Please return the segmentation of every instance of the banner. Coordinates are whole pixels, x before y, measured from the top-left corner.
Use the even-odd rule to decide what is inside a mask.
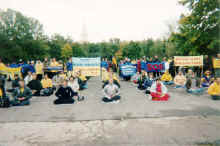
[[[174,58],[174,62],[175,66],[203,66],[203,56],[175,56]]]
[[[14,79],[14,75],[16,74],[20,75],[21,73],[21,67],[14,68],[5,66],[3,63],[0,63],[0,73],[5,75],[10,76],[11,79]]]
[[[132,75],[136,74],[137,70],[136,71],[136,66],[123,64],[120,66],[120,71],[121,69],[122,76],[126,77],[127,76],[134,76]]]
[[[146,71],[149,72],[160,72],[165,71],[165,68],[164,63],[147,63],[146,66]]]
[[[101,59],[100,57],[94,58],[81,58],[73,57],[72,60],[73,66],[73,70],[74,72],[80,70],[81,70],[82,74],[86,76],[100,76],[100,69],[101,63]]]
[[[217,59],[213,59],[213,67],[216,68],[220,68],[220,59],[215,58]]]

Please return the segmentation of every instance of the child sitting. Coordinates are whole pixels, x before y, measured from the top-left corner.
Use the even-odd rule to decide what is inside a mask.
[[[170,97],[167,93],[168,91],[165,85],[163,85],[163,84],[160,80],[160,78],[158,78],[155,83],[152,84],[154,85],[152,85],[150,90],[153,102],[154,101],[167,101],[169,98]]]
[[[180,70],[177,76],[176,74],[176,77],[174,79],[175,88],[185,88],[186,80],[186,78]]]
[[[166,71],[164,71],[166,72],[162,75],[161,80],[162,81],[164,85],[171,85],[175,83],[172,81],[172,77],[168,70]]]
[[[211,95],[212,99],[215,100],[220,100],[220,77],[216,78],[215,78],[214,82],[208,89],[208,94]]]
[[[211,72],[210,71],[206,71],[202,79],[201,80],[202,87],[208,87],[212,84],[214,79],[213,78],[211,75]]]

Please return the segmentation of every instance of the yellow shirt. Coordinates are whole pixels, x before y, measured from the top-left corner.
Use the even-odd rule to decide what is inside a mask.
[[[87,80],[85,76],[84,75],[80,75],[79,77],[82,81],[86,81]]]
[[[51,67],[55,67],[59,66],[59,63],[55,61],[54,63],[53,60],[50,64]]]
[[[52,88],[53,87],[52,82],[52,80],[50,79],[42,79],[41,83],[43,88]]]
[[[43,64],[36,64],[35,66],[36,70],[36,74],[43,74]]]
[[[0,89],[0,97],[4,96],[3,95],[2,89]]]
[[[20,88],[20,92],[23,93],[24,92],[24,88]]]
[[[168,73],[164,73],[161,78],[161,81],[172,81],[172,76]]]
[[[103,76],[103,81],[108,81],[110,79],[109,74],[110,73],[106,73],[104,77]],[[119,83],[120,82],[116,75],[114,73],[113,76],[113,80],[115,80]]]
[[[208,94],[211,95],[220,95],[220,85],[215,82],[208,88]]]

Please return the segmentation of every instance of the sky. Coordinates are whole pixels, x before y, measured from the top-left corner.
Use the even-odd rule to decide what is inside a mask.
[[[106,41],[112,38],[120,38],[120,40],[141,40],[151,38],[156,39],[164,37],[168,30],[167,23],[174,23],[179,20],[180,15],[186,11],[185,8],[178,4],[178,0],[1,0],[0,5],[0,9],[5,10],[9,8],[19,11],[26,16],[35,18],[39,20],[41,24],[43,24],[45,33],[48,35],[53,35],[54,33],[58,33],[62,35],[71,37],[74,41],[82,41],[82,32],[87,32],[89,41],[94,42]]]

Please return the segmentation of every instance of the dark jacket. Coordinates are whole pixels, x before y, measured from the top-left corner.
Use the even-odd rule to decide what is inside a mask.
[[[13,96],[15,101],[19,101],[18,98],[24,97],[25,99],[23,101],[29,100],[32,96],[32,94],[31,90],[27,87],[25,87],[23,93],[21,93],[20,88],[20,87],[19,87],[15,89],[13,93]]]
[[[28,84],[27,86],[32,90],[37,90],[38,91],[42,89],[42,86],[40,81],[38,80],[31,80]]]
[[[71,88],[72,87],[67,86],[65,89],[62,85],[55,94],[59,99],[64,99],[62,100],[69,99],[71,99],[74,95],[75,97],[77,93],[74,92]]]
[[[12,88],[20,87],[19,86],[19,81],[20,79],[19,78],[12,81]]]

